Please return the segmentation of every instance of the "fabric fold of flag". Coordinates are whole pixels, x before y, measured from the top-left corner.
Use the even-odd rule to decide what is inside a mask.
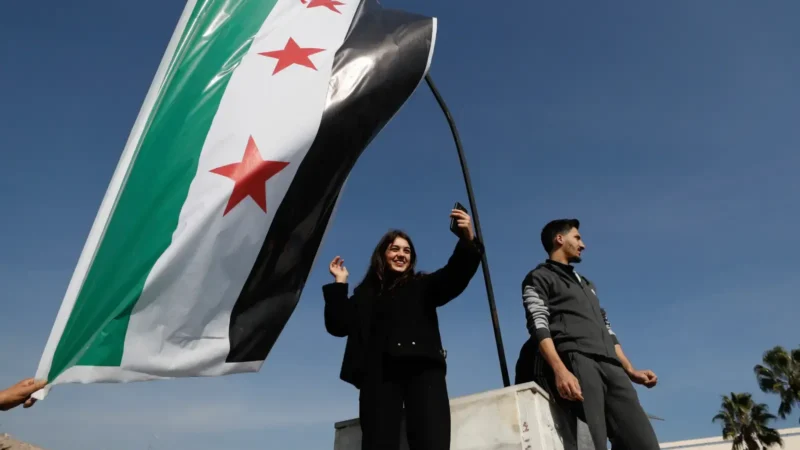
[[[259,370],[296,306],[351,169],[367,146],[412,94],[429,69],[436,36],[436,19],[382,8],[375,0],[189,0],[131,133],[74,272],[36,373],[54,384],[138,381],[180,377],[213,376]]]

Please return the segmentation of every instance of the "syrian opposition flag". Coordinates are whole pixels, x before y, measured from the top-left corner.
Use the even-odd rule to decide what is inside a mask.
[[[412,94],[428,70],[435,42],[436,19],[381,8],[375,0],[189,0],[124,150],[69,285],[38,368],[37,377],[49,380],[50,384],[136,381],[175,377],[210,376],[258,371],[296,306],[348,174],[363,150]]]

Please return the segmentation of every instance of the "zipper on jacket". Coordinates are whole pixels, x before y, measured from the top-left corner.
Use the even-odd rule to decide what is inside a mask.
[[[586,289],[588,285],[585,288],[581,282],[581,289],[584,295],[591,305],[591,307],[595,314],[598,315],[601,320],[600,326],[601,338],[601,342],[603,349],[604,353],[607,351],[606,340],[611,338],[606,336],[608,333],[605,327],[605,323],[602,322],[602,315],[598,309],[599,307],[599,299],[597,299],[597,307],[588,295]],[[616,358],[615,351],[614,354],[609,354],[610,357]]]

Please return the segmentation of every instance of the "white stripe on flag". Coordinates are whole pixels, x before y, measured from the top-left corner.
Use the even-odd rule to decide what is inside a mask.
[[[58,376],[59,384],[72,383],[86,383],[88,379],[93,382],[109,382],[118,383],[135,382],[170,379],[175,377],[169,376],[159,376],[136,372],[118,367],[78,366],[73,366]],[[231,364],[217,367],[217,372],[210,370],[206,372],[206,376],[211,376],[226,375],[231,373],[252,372],[258,371],[263,362],[252,362]],[[232,372],[232,368],[238,369]]]
[[[197,174],[192,183],[171,245],[156,263],[145,284],[144,290],[132,313],[126,337],[122,368],[158,376],[183,376],[214,375],[259,369],[262,363],[226,364],[225,360],[229,352],[229,324],[232,309],[259,253],[272,220],[303,158],[314,141],[324,109],[335,54],[345,37],[359,2],[350,0],[340,7],[341,15],[322,7],[310,9],[297,0],[279,0],[252,43],[247,55],[232,75],[208,134],[200,157]],[[290,162],[288,166],[267,182],[267,214],[248,197],[223,217],[233,186],[232,180],[209,171],[241,160],[251,135],[265,160]],[[318,71],[294,64],[273,76],[276,60],[258,54],[284,48],[291,37],[301,47],[325,48],[324,52],[310,56]]]

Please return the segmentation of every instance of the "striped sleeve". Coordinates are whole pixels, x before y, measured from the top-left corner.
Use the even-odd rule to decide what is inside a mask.
[[[545,280],[535,271],[531,271],[526,277],[522,284],[522,297],[526,315],[527,327],[530,334],[535,337],[538,342],[551,337],[549,323],[550,311],[549,313],[547,290]]]
[[[601,312],[604,322],[609,334],[610,334],[615,345],[620,345],[618,338],[612,328],[608,319],[605,309],[601,308]]]

